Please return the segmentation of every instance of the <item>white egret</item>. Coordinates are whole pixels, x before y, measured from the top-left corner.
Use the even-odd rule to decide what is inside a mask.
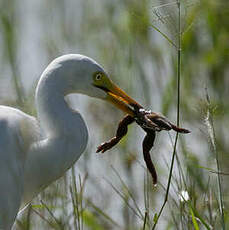
[[[65,100],[66,95],[74,93],[81,93],[90,96],[110,101],[120,109],[133,116],[132,104],[138,104],[112,82],[103,68],[92,59],[82,55],[76,54],[68,54],[60,57],[54,60],[44,71],[39,81],[36,91],[36,104],[38,121],[33,117],[28,115],[17,109],[5,106],[0,106],[0,230],[7,230],[11,229],[19,209],[30,202],[39,192],[61,176],[75,163],[86,148],[88,137],[88,133],[86,125],[80,114],[69,107]]]

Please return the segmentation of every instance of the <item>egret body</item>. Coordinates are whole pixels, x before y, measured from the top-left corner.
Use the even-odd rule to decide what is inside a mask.
[[[37,119],[24,113],[17,109],[5,106],[0,106],[0,230],[10,230],[13,224],[19,209],[23,207],[27,204],[43,189],[51,183],[62,176],[79,158],[86,148],[88,137],[88,133],[86,125],[80,113],[70,108],[65,100],[66,95],[74,93],[79,93],[109,101],[128,114],[133,115],[133,105],[138,104],[112,82],[102,67],[92,59],[82,55],[74,54],[68,54],[60,57],[51,62],[42,75],[39,81],[36,91],[36,97]]]

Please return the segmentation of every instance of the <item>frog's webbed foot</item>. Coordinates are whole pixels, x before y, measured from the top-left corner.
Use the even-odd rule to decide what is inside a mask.
[[[110,149],[119,142],[118,138],[114,137],[112,139],[108,141],[103,143],[97,147],[97,149],[96,153],[100,153],[99,152],[103,153]]]

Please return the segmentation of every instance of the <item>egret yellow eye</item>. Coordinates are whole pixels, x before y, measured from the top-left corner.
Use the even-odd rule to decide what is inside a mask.
[[[97,81],[100,81],[102,78],[102,74],[101,73],[97,73],[95,77],[96,82]]]

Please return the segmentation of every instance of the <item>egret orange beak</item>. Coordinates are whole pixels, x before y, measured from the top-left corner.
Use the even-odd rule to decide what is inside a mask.
[[[128,114],[132,116],[136,116],[135,115],[136,108],[141,109],[139,108],[144,108],[133,99],[129,96],[114,83],[110,78],[103,74],[102,77],[102,79],[98,81],[95,81],[93,85],[98,88],[106,92],[107,93],[107,97],[104,99],[106,100],[113,104],[118,108]]]
[[[118,108],[128,114],[132,116],[134,116],[134,108],[144,108],[133,99],[129,96],[121,89],[111,81],[110,80],[108,87],[106,87],[107,96],[106,100],[113,104]]]
[[[107,92],[107,100],[113,104],[118,108],[132,116],[134,116],[134,107],[137,106],[141,108],[143,106],[141,106],[133,99],[129,96],[122,90],[118,87],[114,85],[114,88],[110,91]]]

